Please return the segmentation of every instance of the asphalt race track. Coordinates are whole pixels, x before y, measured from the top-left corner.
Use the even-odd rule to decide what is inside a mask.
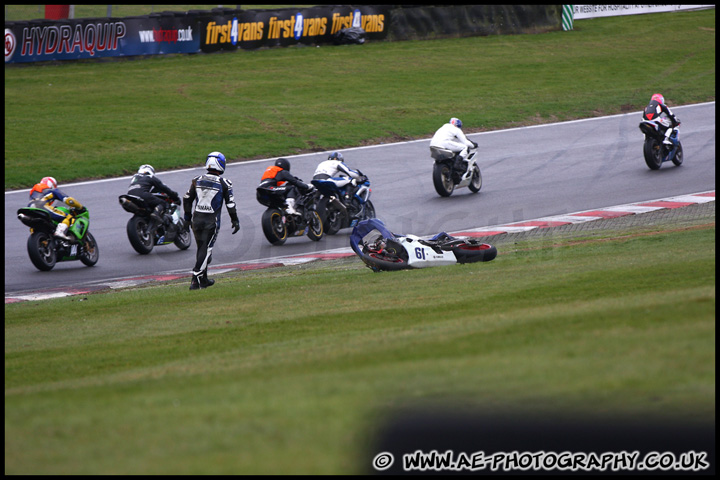
[[[417,141],[342,150],[348,166],[364,171],[372,183],[372,199],[378,215],[393,232],[422,235],[471,229],[715,189],[715,102],[672,108],[682,123],[680,136],[686,158],[681,168],[666,162],[659,171],[650,171],[642,156],[643,136],[638,127],[640,112],[570,122],[474,134],[468,136],[479,144],[479,164],[483,177],[483,188],[474,195],[466,188],[456,190],[451,197],[443,198],[436,193],[432,181],[432,160],[429,154],[429,138]],[[90,229],[99,244],[100,258],[96,266],[88,268],[78,261],[58,263],[51,272],[40,272],[30,263],[25,246],[30,230],[16,218],[17,209],[27,204],[28,190],[5,192],[5,294],[79,285],[107,280],[168,273],[189,273],[194,263],[196,250],[194,241],[188,250],[180,251],[173,245],[157,247],[148,255],[138,255],[127,240],[126,225],[131,216],[120,207],[117,196],[126,192],[130,177],[67,185],[59,178],[60,188],[88,207],[91,217]],[[255,189],[264,170],[274,159],[228,164],[225,176],[232,180],[242,229],[235,235],[231,235],[230,220],[224,209],[220,235],[213,252],[212,266],[349,247],[349,228],[315,242],[304,236],[290,239],[282,246],[271,246],[263,235],[260,220],[265,207],[256,202]],[[311,179],[316,165],[327,157],[327,152],[288,157],[292,164],[291,172],[306,181]],[[193,176],[205,171],[200,165],[197,169],[159,173],[159,178],[182,195],[186,191]],[[136,168],[140,165],[128,159],[128,168]],[[208,153],[217,148],[208,144]],[[234,152],[222,152],[231,158]],[[38,180],[47,173],[38,172]]]

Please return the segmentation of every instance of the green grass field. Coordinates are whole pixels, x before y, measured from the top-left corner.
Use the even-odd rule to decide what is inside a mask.
[[[487,412],[502,408],[537,416],[560,412],[581,416],[618,415],[664,420],[715,422],[715,227],[713,214],[690,225],[664,225],[499,243],[500,254],[493,262],[374,274],[356,258],[224,275],[213,288],[189,294],[186,281],[123,291],[5,306],[5,474],[347,474],[369,472],[373,434],[383,412],[411,403],[457,404]]]
[[[58,299],[5,305],[5,474],[349,474],[370,472],[374,433],[383,414],[404,405],[423,403],[459,405],[487,412],[510,410],[540,417],[560,411],[580,416],[609,415],[715,423],[715,225],[713,212],[692,222],[613,227],[593,232],[493,240],[501,254],[489,263],[374,274],[356,258],[222,275],[213,288],[189,293],[186,281]],[[220,150],[236,160],[427,136],[454,114],[473,131],[637,110],[658,90],[674,105],[715,99],[715,9],[695,12],[578,21],[574,32],[338,47],[298,48],[109,62],[6,68],[5,76],[5,189],[27,187],[37,181],[38,171],[65,181],[125,174],[148,162],[161,170],[199,164],[210,150]],[[646,43],[662,34],[663,42]]]
[[[5,189],[29,187],[41,176],[51,175],[62,181],[127,175],[148,162],[160,170],[200,165],[210,151],[222,151],[231,161],[287,155],[414,138],[427,138],[453,115],[462,119],[467,132],[641,110],[654,92],[663,92],[670,106],[715,100],[715,9],[693,12],[645,15],[578,21],[574,31],[531,35],[497,36],[427,41],[381,42],[339,47],[269,49],[216,54],[5,68]],[[663,38],[648,48],[648,38]]]

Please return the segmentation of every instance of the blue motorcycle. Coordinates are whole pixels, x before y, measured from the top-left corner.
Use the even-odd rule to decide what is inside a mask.
[[[683,162],[683,150],[682,145],[678,138],[678,131],[675,129],[669,137],[673,144],[669,145],[664,143],[665,136],[663,127],[668,128],[660,118],[656,120],[644,120],[639,125],[640,130],[644,133],[645,139],[643,151],[645,160],[648,167],[653,170],[659,169],[664,162],[672,161],[673,165],[680,166]]]
[[[343,228],[356,226],[358,222],[376,217],[375,207],[370,199],[371,191],[369,179],[359,171],[362,177],[359,181],[355,181],[340,189],[334,182],[327,180],[312,180],[312,183],[322,195],[318,203],[317,210],[322,219],[326,234],[333,235]],[[356,184],[357,188],[353,193],[348,189]]]

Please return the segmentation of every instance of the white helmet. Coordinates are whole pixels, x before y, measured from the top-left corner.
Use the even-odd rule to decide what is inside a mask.
[[[147,175],[154,176],[155,172],[154,168],[150,165],[146,164],[141,166],[138,170],[138,174],[143,174]]]
[[[40,182],[46,185],[51,189],[53,189],[57,188],[57,181],[52,177],[44,177]]]
[[[222,153],[218,152],[213,152],[208,155],[205,166],[207,170],[214,170],[223,173],[225,169],[226,161],[225,157]]]

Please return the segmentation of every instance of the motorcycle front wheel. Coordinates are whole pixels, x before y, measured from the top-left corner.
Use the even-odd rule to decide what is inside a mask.
[[[79,258],[84,265],[89,266],[94,266],[99,259],[99,249],[97,243],[92,234],[88,231],[82,241],[82,252],[79,256]]]
[[[678,141],[677,151],[676,152],[674,157],[672,161],[674,165],[679,166],[683,163],[683,153],[682,144]]]
[[[364,220],[376,218],[376,213],[375,208],[373,204],[370,200],[367,200],[364,206],[363,218]]]
[[[311,218],[308,226],[308,230],[307,237],[314,241],[318,241],[322,238],[324,234],[324,230],[323,223],[320,216],[316,210],[311,210]]]
[[[152,250],[154,246],[154,236],[151,229],[150,221],[148,218],[141,216],[135,215],[128,221],[127,228],[127,232],[128,238],[133,248],[140,254],[149,254]]]
[[[191,240],[192,236],[190,228],[183,226],[177,234],[177,236],[174,242],[175,246],[181,250],[185,250],[189,248],[191,244]]]
[[[55,248],[55,242],[52,236],[46,232],[35,232],[28,237],[27,248],[31,261],[35,267],[42,271],[50,271],[55,265],[57,260]]]
[[[468,187],[472,193],[477,193],[481,189],[482,185],[482,176],[478,165],[473,165],[473,174],[471,182]]]
[[[452,179],[452,171],[450,166],[445,163],[441,163],[435,162],[433,169],[433,180],[434,186],[438,194],[444,197],[450,196],[454,192],[455,185]]]
[[[285,243],[288,235],[287,228],[283,220],[283,213],[276,208],[268,208],[263,214],[261,222],[263,231],[268,241],[273,245],[281,245]]]
[[[662,147],[655,138],[649,137],[645,140],[643,151],[645,160],[648,167],[653,170],[656,170],[660,168],[662,164]]]

